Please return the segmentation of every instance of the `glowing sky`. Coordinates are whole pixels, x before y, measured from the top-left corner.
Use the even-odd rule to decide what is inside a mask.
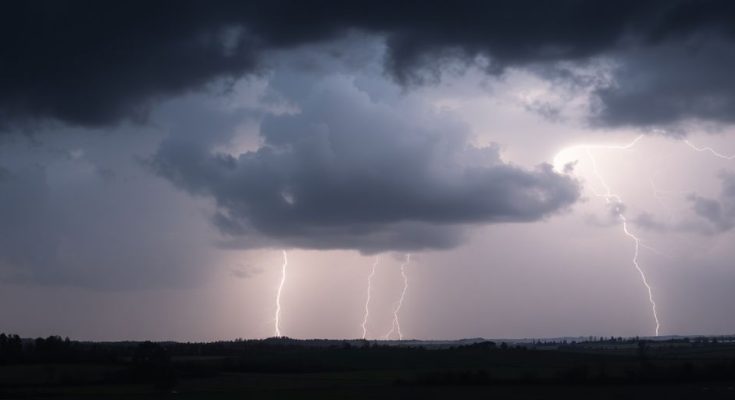
[[[661,335],[733,333],[735,316],[728,310],[735,300],[735,233],[735,90],[729,73],[735,65],[735,37],[727,22],[734,8],[727,1],[699,9],[686,2],[604,2],[594,8],[565,1],[549,5],[509,3],[424,5],[407,3],[398,10],[378,2],[343,6],[324,2],[305,14],[298,3],[256,8],[224,3],[214,8],[192,1],[175,14],[160,4],[141,12],[132,4],[110,13],[71,3],[62,8],[41,2],[9,7],[0,48],[13,61],[0,64],[0,330],[28,336],[57,334],[82,339],[150,339],[205,340],[272,336],[348,338],[402,338],[530,337],[574,335],[654,335],[656,326],[642,272],[655,300]],[[78,21],[61,35],[65,21]]]

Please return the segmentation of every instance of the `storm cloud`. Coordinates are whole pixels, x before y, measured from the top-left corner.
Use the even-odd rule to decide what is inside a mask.
[[[188,1],[123,2],[112,5],[86,1],[29,1],[4,4],[0,21],[0,112],[6,132],[16,125],[58,120],[81,126],[102,126],[125,120],[144,121],[153,105],[162,99],[205,88],[212,81],[263,72],[262,58],[269,52],[334,39],[356,30],[384,38],[388,46],[384,69],[400,82],[415,83],[439,76],[447,59],[475,63],[480,57],[488,73],[499,73],[508,68],[568,61],[583,63],[596,57],[610,57],[621,66],[615,75],[616,85],[599,90],[600,107],[596,121],[610,125],[669,124],[687,117],[730,121],[734,94],[730,85],[717,85],[732,61],[716,57],[723,49],[732,54],[734,5],[726,1],[626,1],[606,2],[468,1],[346,2],[325,0],[313,2],[285,1],[218,2]],[[641,86],[641,78],[655,77]],[[702,44],[690,45],[697,37]]]
[[[645,272],[658,306],[663,334],[732,333],[735,322],[726,307],[734,301],[735,180],[732,165],[735,102],[735,3],[730,1],[648,0],[588,1],[574,0],[338,1],[334,0],[26,1],[0,3],[0,319],[5,329],[28,336],[56,334],[103,340],[213,340],[270,335],[285,249],[290,266],[282,295],[284,332],[291,337],[352,337],[358,333],[365,302],[365,280],[380,255],[370,313],[370,337],[391,325],[404,271],[411,283],[400,318],[407,335],[415,338],[610,336],[652,335],[649,295],[634,266]],[[625,205],[626,227],[600,194],[610,190]],[[559,172],[544,161],[571,162]],[[402,272],[403,253],[412,253],[411,263]],[[639,253],[627,232],[640,238]]]
[[[42,144],[21,140],[0,145],[0,282],[57,286],[74,286],[111,290],[171,287],[191,287],[204,279],[204,265],[211,261],[210,228],[205,218],[197,218],[196,206],[189,197],[163,185],[131,159],[131,154],[155,141],[148,135],[129,132],[110,135],[91,135],[67,131],[60,135],[50,133],[37,138]]]
[[[602,108],[596,117],[599,122],[606,125],[624,125],[636,127],[645,126],[650,127],[671,125],[675,123],[696,120],[724,123],[732,123],[735,116],[735,85],[730,77],[735,67],[735,47],[732,42],[712,35],[701,35],[681,42],[664,44],[653,47],[631,49],[619,57],[622,62],[614,74],[615,84],[596,91]]]
[[[213,151],[196,141],[180,139],[175,134],[160,147],[150,164],[156,172],[189,192],[214,198],[220,210],[214,220],[223,232],[235,236],[258,233],[271,239],[274,244],[313,248],[353,248],[366,252],[390,250],[452,247],[459,243],[461,231],[456,225],[466,224],[537,221],[567,208],[579,197],[579,186],[572,178],[554,173],[548,163],[527,171],[502,161],[497,147],[477,147],[470,144],[467,130],[448,116],[431,110],[376,102],[346,78],[321,79],[310,88],[297,113],[267,116],[259,130],[264,142],[259,149],[234,155]]]

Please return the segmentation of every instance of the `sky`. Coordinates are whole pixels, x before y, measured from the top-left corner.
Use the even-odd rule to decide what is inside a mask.
[[[735,69],[735,5],[727,1],[470,1],[342,2],[327,1],[145,2],[28,1],[4,3],[0,15],[0,330],[28,337],[58,335],[87,340],[218,340],[283,335],[296,338],[432,339],[727,334],[735,333],[735,267],[735,85],[730,73]]]

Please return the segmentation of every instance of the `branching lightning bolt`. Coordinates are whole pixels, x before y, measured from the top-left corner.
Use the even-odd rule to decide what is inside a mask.
[[[698,152],[709,152],[714,156],[722,159],[729,160],[735,160],[735,154],[731,155],[726,155],[719,152],[710,147],[706,146],[697,146],[693,144],[688,140],[684,139],[683,142],[688,146],[694,150]]]
[[[607,204],[611,207],[615,214],[621,222],[624,234],[634,242],[634,253],[632,262],[639,274],[642,282],[645,287],[647,292],[652,314],[656,325],[655,334],[658,337],[660,329],[660,323],[657,312],[657,308],[652,289],[649,283],[646,275],[638,260],[641,247],[646,247],[636,235],[630,230],[627,218],[624,213],[623,202],[619,195],[614,194],[602,175],[599,171],[596,160],[590,149],[626,150],[632,148],[644,137],[640,135],[631,142],[624,145],[587,145],[575,146],[571,149],[581,148],[585,150],[591,161],[592,169],[595,176],[605,191],[601,193],[594,190],[596,196],[604,198]],[[688,140],[684,139],[683,142],[691,149],[698,152],[709,153],[715,157],[726,160],[735,160],[735,154],[731,155],[724,154],[708,146],[699,146],[694,144]],[[651,184],[654,189],[654,195],[659,199],[660,193],[655,186],[654,180],[652,177]],[[561,166],[555,162],[556,167]]]
[[[275,323],[275,329],[274,333],[277,338],[282,336],[280,328],[281,301],[281,297],[284,286],[286,280],[288,261],[287,252],[284,250],[282,250],[283,257],[283,261],[281,274],[281,278],[277,293],[276,300]]]
[[[622,223],[623,231],[634,243],[634,254],[632,260],[634,266],[640,275],[642,283],[646,287],[653,317],[655,322],[655,336],[659,336],[660,322],[658,317],[656,303],[654,299],[653,292],[646,275],[639,263],[639,255],[641,244],[640,239],[629,230],[627,219],[623,212],[623,202],[619,195],[613,194],[609,186],[598,170],[597,163],[595,158],[589,148],[624,149],[628,149],[633,147],[643,136],[639,136],[628,145],[618,146],[584,146],[587,154],[589,156],[594,174],[604,189],[604,193],[594,192],[599,197],[603,197],[608,205],[612,207],[615,213]]]
[[[401,295],[394,309],[392,325],[390,331],[383,338],[388,338],[395,332],[398,334],[399,340],[403,340],[403,336],[400,325],[399,314],[403,304],[404,300],[408,287],[408,278],[406,272],[406,268],[410,261],[411,255],[407,252],[405,260],[400,266],[400,270],[403,280],[403,287]]]
[[[371,299],[372,278],[375,274],[376,268],[379,263],[379,256],[376,256],[370,273],[367,279],[367,291],[366,300],[364,308],[364,315],[362,323],[362,339],[366,339],[367,335],[367,323],[369,315],[369,307]]]
[[[660,324],[652,289],[645,273],[641,267],[638,260],[641,247],[646,247],[641,241],[629,228],[627,219],[624,214],[622,199],[618,195],[614,194],[597,167],[597,162],[591,150],[595,149],[618,150],[627,150],[632,148],[644,137],[641,134],[628,144],[620,145],[578,145],[565,149],[558,153],[554,160],[555,169],[559,171],[567,171],[568,166],[561,164],[564,152],[581,149],[586,152],[591,161],[593,173],[604,189],[602,193],[593,190],[596,196],[604,198],[606,202],[612,209],[619,220],[621,221],[624,234],[634,242],[634,251],[632,263],[640,275],[643,284],[647,290],[651,310],[655,324],[655,335],[659,336]]]

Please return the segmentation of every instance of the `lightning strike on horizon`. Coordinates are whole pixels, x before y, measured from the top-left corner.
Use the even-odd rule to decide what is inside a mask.
[[[390,331],[384,335],[384,338],[387,339],[396,331],[398,335],[400,341],[404,338],[401,330],[399,318],[399,314],[403,304],[406,292],[408,288],[408,279],[405,268],[410,262],[411,253],[407,253],[406,256],[405,261],[401,264],[400,269],[404,284],[402,292],[400,297],[394,309],[392,325]]]
[[[632,240],[634,244],[634,251],[632,263],[640,275],[641,281],[646,288],[653,318],[655,322],[655,336],[659,336],[660,327],[660,323],[657,312],[657,308],[652,289],[645,273],[641,267],[638,260],[641,247],[644,247],[640,239],[628,228],[628,221],[623,212],[623,201],[619,195],[614,194],[598,169],[596,160],[590,149],[626,150],[635,146],[644,136],[639,134],[634,140],[627,144],[623,145],[579,145],[564,149],[558,153],[554,160],[554,166],[557,171],[563,171],[567,166],[560,163],[562,153],[576,149],[584,149],[590,159],[593,172],[596,177],[604,189],[603,194],[592,189],[596,196],[604,198],[607,205],[610,206],[615,214],[621,222],[624,234]]]
[[[371,299],[371,293],[372,279],[374,275],[378,264],[380,259],[379,256],[376,256],[370,273],[367,279],[367,291],[366,300],[364,308],[364,315],[362,323],[362,339],[366,339],[367,335],[367,323],[369,315],[369,307]]]
[[[283,256],[283,261],[281,274],[281,278],[277,293],[276,300],[276,304],[274,333],[276,337],[282,337],[280,326],[281,301],[281,297],[286,278],[287,272],[288,261],[287,254],[286,250],[282,250]]]
[[[659,336],[660,322],[657,313],[657,309],[652,290],[645,273],[639,264],[638,260],[641,244],[640,239],[628,229],[628,222],[623,212],[623,202],[619,195],[613,194],[610,187],[600,173],[597,166],[597,162],[588,146],[585,150],[591,161],[592,168],[593,172],[603,187],[605,191],[604,193],[594,193],[599,197],[603,197],[608,205],[612,207],[614,212],[622,222],[623,232],[634,242],[634,253],[632,262],[639,274],[642,282],[647,290],[649,302],[651,305],[651,309],[656,325],[655,332],[655,336]],[[643,136],[638,136],[635,140],[625,146],[609,147],[615,149],[628,149],[633,147]]]

